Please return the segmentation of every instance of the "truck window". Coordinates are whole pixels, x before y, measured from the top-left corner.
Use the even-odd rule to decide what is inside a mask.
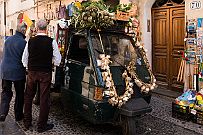
[[[112,62],[110,66],[123,66],[128,65],[129,62],[134,59],[135,61],[137,58],[137,54],[133,46],[129,37],[124,35],[112,34],[106,34],[101,36],[102,38],[102,42],[105,54],[107,54],[111,56],[111,58]],[[92,38],[93,44],[93,46],[97,60],[99,56],[99,54],[103,53],[102,51],[102,47],[101,43],[99,39],[100,38],[96,36]]]
[[[90,61],[87,47],[87,41],[85,37],[83,36],[74,35],[71,41],[72,42],[69,49],[68,59],[72,59],[73,60],[78,61],[85,64],[86,65],[90,65]]]

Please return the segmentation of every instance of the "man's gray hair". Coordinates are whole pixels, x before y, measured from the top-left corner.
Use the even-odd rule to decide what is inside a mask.
[[[17,26],[17,31],[22,33],[25,34],[27,29],[27,25],[23,22],[22,23],[18,23]]]
[[[46,30],[47,28],[48,23],[47,22],[45,19],[40,19],[37,23],[37,28],[40,30]]]

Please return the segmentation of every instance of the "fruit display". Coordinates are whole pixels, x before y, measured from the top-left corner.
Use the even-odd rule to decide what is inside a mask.
[[[175,103],[182,106],[186,106],[193,107],[196,101],[196,91],[194,90],[189,90],[191,89],[187,90],[182,94],[182,95],[175,99]]]
[[[195,105],[194,108],[194,109],[198,110],[203,111],[203,89],[201,89],[196,95],[196,100],[197,100]]]

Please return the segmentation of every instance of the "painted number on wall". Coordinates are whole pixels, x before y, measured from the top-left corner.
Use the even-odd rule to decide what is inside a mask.
[[[194,1],[190,3],[190,8],[193,9],[200,9],[201,7],[201,2],[199,1]]]

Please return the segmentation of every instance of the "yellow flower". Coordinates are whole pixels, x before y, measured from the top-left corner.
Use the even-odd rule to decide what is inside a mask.
[[[81,3],[79,2],[75,2],[75,6],[79,9],[81,8]]]

